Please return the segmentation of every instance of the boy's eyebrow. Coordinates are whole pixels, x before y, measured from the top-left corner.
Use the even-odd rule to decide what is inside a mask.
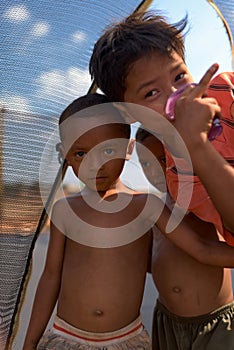
[[[144,82],[141,84],[140,85],[137,90],[137,94],[138,93],[143,89],[146,87],[151,85],[155,83],[158,79],[152,79],[152,80]]]
[[[146,81],[141,84],[140,85],[137,90],[137,94],[138,93],[143,89],[146,87],[151,85],[155,83],[159,80],[160,80],[160,77],[156,77],[150,80],[151,81]],[[179,62],[173,67],[172,68],[170,71],[170,73],[172,73],[181,67],[184,63],[182,60],[181,62]]]
[[[175,66],[173,66],[170,72],[171,73],[172,73],[183,66],[184,65],[185,65],[184,61],[180,60],[182,61],[178,62]]]
[[[86,151],[87,148],[77,145],[78,146],[71,146],[70,150],[72,150],[74,152],[79,151],[77,150],[82,151]]]
[[[120,141],[115,138],[111,139],[108,139],[96,144],[96,145],[93,146],[93,148],[98,147],[104,147],[111,146],[115,146],[120,144]],[[88,148],[90,146],[83,146],[82,144],[76,143],[76,144],[71,146],[72,149],[75,150],[79,149],[80,150],[84,150]],[[122,138],[121,139],[122,141]]]

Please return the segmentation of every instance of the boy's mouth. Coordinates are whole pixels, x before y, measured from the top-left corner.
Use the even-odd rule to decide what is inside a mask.
[[[89,179],[90,181],[95,182],[101,182],[106,180],[108,178],[105,176],[98,176],[90,178]]]
[[[97,177],[96,178],[96,182],[104,181],[108,178],[103,176],[99,176]]]

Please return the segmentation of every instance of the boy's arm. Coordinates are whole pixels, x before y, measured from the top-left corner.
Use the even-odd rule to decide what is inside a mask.
[[[176,116],[174,124],[181,136],[189,152],[194,171],[198,176],[206,189],[214,205],[220,214],[224,225],[229,231],[234,232],[234,203],[233,199],[234,187],[234,170],[215,149],[210,142],[207,135],[213,118],[215,114],[220,112],[216,105],[211,103],[206,105],[207,99],[202,97],[207,87],[212,76],[217,71],[218,65],[213,65],[205,74],[198,85],[183,99],[177,101],[176,108]],[[194,115],[189,114],[192,109]]]
[[[175,120],[171,123],[165,118],[161,116],[156,112],[142,106],[128,104],[128,112],[132,115],[148,129],[154,133],[162,135],[165,144],[168,149],[174,156],[187,159],[188,163],[192,165],[195,172],[206,189],[215,207],[218,211],[223,221],[224,226],[230,231],[234,233],[234,203],[233,199],[234,187],[234,170],[220,155],[214,148],[208,139],[208,133],[215,115],[220,115],[221,109],[216,100],[205,96],[206,91],[211,79],[218,69],[218,65],[214,64],[208,70],[198,84],[194,88],[188,87],[181,95],[176,104],[175,111]],[[176,127],[178,133],[174,132]]]
[[[230,246],[224,242],[214,240],[206,239],[206,237],[202,237],[196,233],[196,231],[191,228],[190,225],[186,224],[183,220],[179,223],[175,216],[171,212],[158,198],[155,198],[154,209],[162,211],[156,223],[157,228],[170,240],[178,247],[184,251],[195,259],[201,263],[215,266],[226,267],[234,267],[234,247]],[[173,221],[175,229],[169,233],[167,233],[167,225],[170,217],[171,224]]]
[[[190,148],[190,154],[192,161],[194,170],[200,179],[202,183],[206,189],[214,205],[218,211],[222,219],[224,225],[229,231],[234,232],[234,202],[233,198],[234,190],[234,168],[226,162],[224,158],[217,152],[209,142],[198,145],[196,142],[196,146]]]
[[[23,350],[31,350],[36,349],[39,341],[45,330],[55,306],[59,294],[63,261],[64,249],[66,237],[51,223],[50,240],[48,248],[46,261],[44,269],[38,285],[35,297],[30,321],[26,335]]]

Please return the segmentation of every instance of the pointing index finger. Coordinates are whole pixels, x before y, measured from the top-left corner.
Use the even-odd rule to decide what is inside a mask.
[[[210,81],[213,76],[217,71],[219,67],[220,66],[216,63],[215,63],[208,69],[199,82],[193,90],[192,93],[193,94],[197,97],[202,97],[204,94],[208,86]]]

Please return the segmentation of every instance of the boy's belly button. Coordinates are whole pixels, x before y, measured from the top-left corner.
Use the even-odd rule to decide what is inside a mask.
[[[94,314],[98,316],[102,316],[103,315],[103,311],[99,309],[96,309],[94,312]]]
[[[172,289],[173,292],[176,293],[180,293],[181,292],[181,288],[180,288],[176,286],[175,285]]]

